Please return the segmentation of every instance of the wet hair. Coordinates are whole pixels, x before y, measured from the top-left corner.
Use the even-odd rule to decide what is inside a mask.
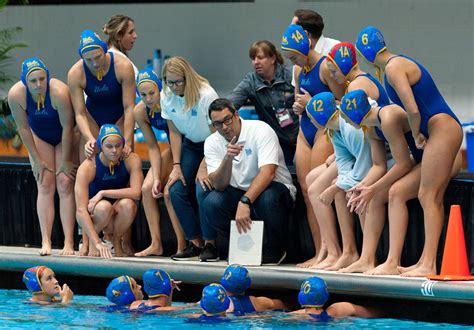
[[[185,111],[189,110],[198,103],[200,96],[200,89],[205,86],[210,86],[208,80],[201,76],[193,69],[191,65],[186,59],[182,57],[177,56],[171,58],[166,61],[162,69],[162,76],[165,83],[163,87],[166,94],[170,92],[169,87],[166,85],[167,79],[166,73],[170,72],[183,77],[185,81],[184,98],[185,104],[184,109]]]
[[[274,44],[267,40],[260,40],[262,41],[257,41],[252,44],[249,50],[249,55],[250,59],[254,59],[256,55],[257,51],[261,49],[265,56],[267,57],[271,57],[275,56],[276,57],[276,61],[275,65],[276,67],[276,63],[283,64],[284,60],[281,54],[276,48]]]
[[[109,20],[104,26],[103,29],[104,34],[108,36],[107,43],[106,41],[108,47],[114,46],[116,48],[126,55],[127,55],[127,51],[121,46],[120,41],[127,31],[129,22],[134,22],[133,18],[123,15],[113,15]]]
[[[231,113],[235,115],[236,110],[234,105],[233,104],[229,99],[223,98],[218,98],[213,101],[209,106],[209,117],[211,117],[211,113],[215,111],[222,111],[227,108],[228,108]]]
[[[307,31],[311,34],[310,37],[315,38],[319,38],[321,37],[324,26],[323,18],[316,12],[312,10],[306,9],[298,9],[293,13],[298,19],[297,24],[303,27],[303,29]]]

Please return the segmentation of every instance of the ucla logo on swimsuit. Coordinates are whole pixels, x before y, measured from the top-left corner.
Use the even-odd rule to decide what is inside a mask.
[[[104,174],[102,180],[105,181],[114,180],[116,179],[116,175],[115,174],[105,173]]]
[[[286,36],[282,36],[282,45],[286,46],[287,44],[288,46],[288,41]]]
[[[107,85],[105,83],[102,87],[99,86],[95,86],[94,93],[98,93],[107,92],[109,89]]]
[[[307,79],[302,79],[300,85],[302,86],[306,86],[311,85],[311,81],[310,78],[305,78]]]
[[[47,113],[46,109],[42,108],[42,110],[39,110],[35,111],[34,115],[37,116],[44,116],[48,115],[48,111]]]

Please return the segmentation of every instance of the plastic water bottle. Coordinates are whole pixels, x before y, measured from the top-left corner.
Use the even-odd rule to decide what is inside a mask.
[[[160,77],[161,75],[161,64],[162,62],[161,51],[160,49],[156,49],[154,50],[153,59],[153,69],[158,76]]]
[[[153,69],[152,59],[147,59],[146,66],[145,68],[148,69]]]

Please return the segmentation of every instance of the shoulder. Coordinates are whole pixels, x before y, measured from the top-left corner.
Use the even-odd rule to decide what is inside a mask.
[[[141,119],[145,118],[146,112],[146,106],[144,102],[142,101],[139,102],[139,103],[135,105],[134,109],[134,113],[135,119]]]
[[[131,62],[124,54],[120,53],[113,52],[114,60],[114,64],[117,70],[127,72],[129,71],[133,73],[134,72],[132,63]]]
[[[129,156],[125,159],[125,163],[129,166],[135,166],[139,165],[141,169],[141,160],[137,153],[131,152]]]
[[[8,93],[8,99],[10,102],[13,101],[18,102],[23,99],[25,98],[26,92],[26,86],[20,81],[18,81],[11,87]]]
[[[86,158],[80,165],[77,172],[76,181],[78,183],[80,183],[84,181],[89,181],[95,174],[96,170],[96,166],[95,157],[91,157],[93,158]]]
[[[49,83],[50,93],[52,97],[61,97],[68,94],[69,92],[69,87],[63,82],[57,79],[53,78],[52,78]]]
[[[220,133],[216,131],[207,137],[205,141],[205,148],[213,147],[221,145],[223,145]]]
[[[84,74],[83,61],[82,59],[79,59],[70,69],[68,73],[68,76],[77,77],[80,75]]]

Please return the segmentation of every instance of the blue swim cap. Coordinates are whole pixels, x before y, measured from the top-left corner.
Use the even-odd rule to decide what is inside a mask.
[[[27,289],[33,293],[39,293],[43,292],[43,290],[40,279],[41,273],[48,267],[44,266],[35,266],[37,267],[32,267],[25,270],[22,279],[27,288]]]
[[[168,273],[162,270],[156,269],[147,270],[143,276],[143,280],[144,290],[147,294],[149,298],[155,298],[161,296],[170,296],[172,291],[172,286],[171,279]]]
[[[371,63],[374,63],[376,56],[383,51],[386,50],[386,46],[383,35],[380,30],[372,26],[368,26],[361,31],[358,36],[356,42],[355,46],[358,52]]]
[[[305,56],[307,56],[310,50],[310,41],[306,33],[303,28],[299,25],[295,24],[290,24],[282,36],[281,49],[284,50],[293,51]]]
[[[354,47],[351,43],[347,42],[341,42],[332,47],[330,51],[327,56],[328,59],[335,64],[336,67],[342,72],[344,76],[347,76],[352,69],[357,65],[356,53]]]
[[[139,71],[137,76],[136,79],[136,89],[139,94],[138,89],[139,85],[144,82],[150,82],[154,84],[158,89],[161,93],[162,87],[162,83],[161,79],[159,79],[157,74],[151,69],[153,68],[146,68]]]
[[[107,44],[103,41],[100,38],[94,31],[86,29],[81,34],[80,40],[80,44],[78,50],[79,55],[82,59],[84,53],[91,50],[97,48],[101,48],[106,54],[107,52]]]
[[[117,136],[121,137],[124,146],[125,144],[125,140],[122,134],[117,126],[112,124],[105,124],[101,126],[99,134],[97,141],[98,150],[100,151],[102,146],[103,140],[110,136]]]
[[[306,111],[309,117],[315,121],[321,126],[325,127],[330,120],[337,114],[337,110],[335,98],[333,94],[329,92],[322,92],[312,97],[308,103],[306,107]]]
[[[298,295],[298,300],[302,308],[303,307],[321,307],[325,304],[329,297],[329,293],[327,289],[327,285],[323,279],[315,276],[308,279],[303,282],[301,286],[300,291]]]
[[[135,301],[136,299],[132,289],[131,277],[127,275],[123,275],[112,280],[106,290],[106,296],[109,301],[115,304],[120,306],[124,305],[128,305]]]
[[[41,60],[37,57],[31,57],[26,59],[25,59],[22,64],[22,70],[20,78],[23,84],[26,86],[28,75],[37,70],[42,70],[46,73],[48,82],[49,82],[50,78],[49,71]]]
[[[220,280],[221,285],[225,288],[227,292],[234,294],[242,294],[249,288],[251,284],[251,279],[248,270],[243,266],[236,264],[228,266]]]
[[[200,305],[203,310],[210,314],[214,314],[221,313],[225,312],[228,308],[230,304],[230,300],[227,295],[226,291],[220,284],[212,283],[204,288],[202,292],[202,296],[200,301]]]
[[[371,107],[369,103],[367,95],[364,91],[359,89],[350,92],[345,95],[342,100],[340,106],[342,113],[352,121],[355,125],[360,125],[370,111]]]

